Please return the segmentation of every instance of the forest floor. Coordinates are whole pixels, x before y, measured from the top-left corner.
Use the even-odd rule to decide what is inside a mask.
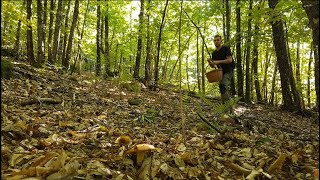
[[[169,89],[161,89],[157,91],[151,91],[145,88],[130,88],[132,83],[117,79],[103,80],[87,74],[79,75],[62,74],[52,68],[36,69],[21,62],[15,62],[12,79],[1,79],[1,179],[21,179],[29,177],[37,179],[197,179],[319,179],[319,126],[315,121],[315,117],[307,118],[266,105],[252,105],[236,104],[234,116],[226,114],[218,116],[215,107],[219,107],[219,101],[209,100],[213,105],[206,104],[204,99],[183,95],[183,104],[181,112],[179,100],[179,93]],[[219,133],[203,122],[196,113],[200,110],[205,118],[223,132]],[[135,152],[144,147],[150,147],[151,150]]]

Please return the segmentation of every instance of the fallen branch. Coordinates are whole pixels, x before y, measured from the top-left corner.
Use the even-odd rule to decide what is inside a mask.
[[[60,100],[58,100],[50,98],[35,98],[28,100],[21,103],[21,106],[31,105],[34,104],[38,104],[36,103],[41,104],[45,103],[48,104],[60,104],[63,102]]]
[[[213,125],[208,122],[205,117],[203,117],[201,113],[197,112],[198,115],[202,121],[203,121],[208,125],[219,133],[222,134],[222,132],[217,128]]]

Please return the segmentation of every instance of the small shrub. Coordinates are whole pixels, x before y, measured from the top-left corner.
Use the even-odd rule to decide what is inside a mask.
[[[13,63],[7,60],[2,59],[1,62],[1,78],[5,78],[8,79],[12,76],[12,72],[14,65],[13,67]]]

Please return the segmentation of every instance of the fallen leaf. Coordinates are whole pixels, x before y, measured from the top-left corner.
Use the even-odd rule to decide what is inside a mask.
[[[287,154],[285,153],[280,153],[279,157],[270,165],[267,171],[268,173],[272,173],[271,174],[276,172],[276,171],[281,169],[283,165],[283,163],[284,163],[287,156]]]
[[[177,150],[178,151],[182,152],[186,150],[186,146],[182,143],[178,145]]]
[[[70,160],[64,167],[57,172],[50,175],[45,179],[48,180],[52,180],[65,179],[65,178],[67,179],[79,169],[80,165],[80,163],[76,160]]]

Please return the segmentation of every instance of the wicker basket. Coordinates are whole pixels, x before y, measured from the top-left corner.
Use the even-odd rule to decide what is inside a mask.
[[[215,82],[219,82],[222,78],[223,74],[222,69],[218,68],[220,69],[215,69],[210,71],[206,73],[206,76],[209,82],[210,83]]]

